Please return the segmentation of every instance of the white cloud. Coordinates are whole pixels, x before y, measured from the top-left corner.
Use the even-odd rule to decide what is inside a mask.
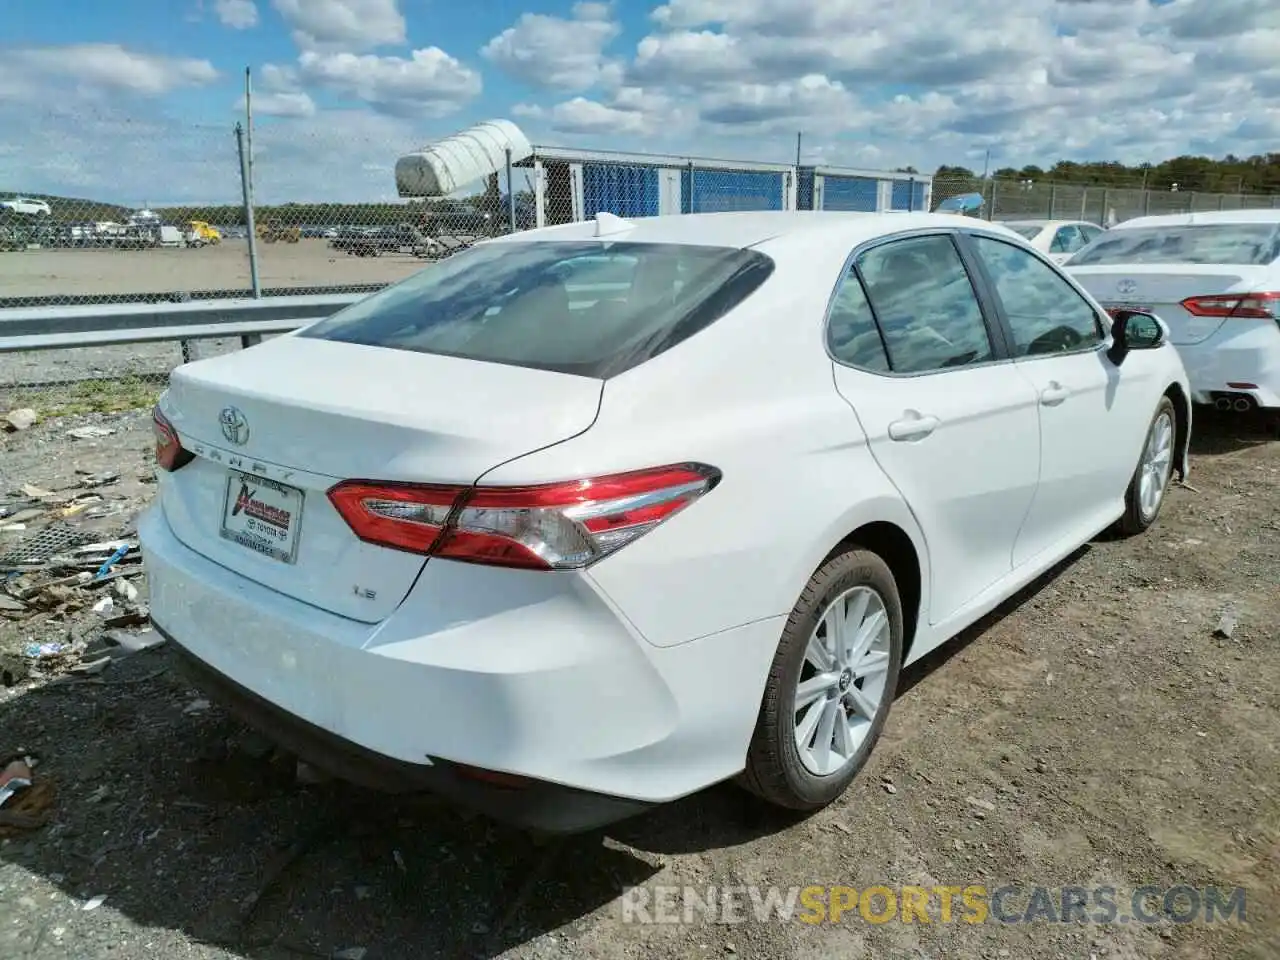
[[[785,159],[786,131],[803,130],[814,152],[830,153],[829,162],[852,162],[851,153],[890,166],[956,163],[991,149],[995,166],[1051,163],[1062,157],[1140,162],[1191,152],[1248,154],[1276,149],[1268,138],[1275,115],[1266,104],[1280,94],[1280,4],[1263,0],[1030,0],[1011,6],[1003,0],[971,0],[940,15],[933,0],[898,0],[891,6],[872,7],[863,0],[670,0],[650,12],[652,28],[597,92],[524,113],[534,135],[579,132],[604,147],[610,121],[626,124],[617,129],[685,142],[690,153],[707,140],[742,157]],[[643,90],[644,100],[623,104],[620,91]]]
[[[253,107],[255,116],[294,117],[312,117],[317,111],[316,104],[309,94],[302,89],[297,69],[293,67],[267,64],[259,72],[260,83],[255,86],[253,98]],[[236,102],[236,111],[242,111],[246,105],[242,95]]]
[[[86,95],[132,94],[158,96],[185,87],[208,85],[218,78],[218,73],[208,60],[176,57],[132,51],[116,44],[83,43],[54,47],[9,49],[0,60],[0,99],[30,97],[39,101],[58,98],[66,87],[76,88]]]
[[[362,51],[385,45],[403,45],[406,41],[406,23],[396,0],[273,0],[274,6],[292,29],[295,42],[302,50],[340,52]]]
[[[257,7],[253,0],[216,0],[214,7],[217,16],[222,24],[230,28],[241,30],[255,27],[259,21],[259,15]]]
[[[479,74],[436,46],[412,51],[410,58],[344,53],[326,54],[306,50],[299,58],[298,75],[303,83],[322,87],[344,97],[362,100],[382,111],[396,115],[438,117],[453,113],[479,95],[483,85]]]
[[[574,6],[572,19],[533,13],[523,13],[515,24],[491,39],[482,49],[482,55],[511,76],[537,88],[567,92],[586,90],[596,84],[609,66],[603,51],[622,32],[608,4],[582,2]]]
[[[794,158],[796,130],[804,131],[804,160],[839,165],[931,169],[942,162],[980,167],[989,148],[993,167],[1049,164],[1061,158],[1153,161],[1188,152],[1243,155],[1272,151],[1280,140],[1280,4],[1269,0],[1051,0],[974,0],[939,13],[932,0],[897,0],[889,7],[860,0],[666,0],[625,45],[617,31],[619,4],[580,3],[569,13],[522,16],[484,45],[484,62],[555,94],[527,94],[510,112],[536,143],[787,162]],[[446,52],[455,41],[435,31],[419,50],[409,49],[408,34],[435,29],[429,15],[443,0],[272,0],[301,47],[298,61],[254,69],[260,197],[274,199],[382,197],[395,193],[391,167],[400,153],[481,119],[464,110],[483,90],[478,70]],[[141,52],[110,44],[75,44],[61,47],[6,49],[0,59],[0,127],[12,135],[0,147],[0,181],[16,188],[106,196],[237,194],[231,108],[241,92],[235,71],[223,78],[206,59]],[[227,112],[193,122],[182,90],[214,85]]]

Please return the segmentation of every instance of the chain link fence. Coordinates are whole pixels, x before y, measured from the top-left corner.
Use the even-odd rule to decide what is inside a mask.
[[[963,194],[980,194],[985,201],[980,216],[993,220],[1037,219],[1087,221],[1103,227],[1141,216],[1231,210],[1280,207],[1280,194],[1217,193],[1188,190],[1154,190],[1135,185],[1084,184],[1033,180],[973,177],[969,178],[934,178],[933,199],[935,203]]]
[[[171,301],[254,295],[292,294],[373,292],[491,236],[589,219],[601,212],[630,217],[740,210],[830,209],[874,211],[931,209],[952,195],[980,192],[986,201],[980,215],[994,219],[1080,219],[1104,225],[1147,214],[1277,206],[1280,197],[1145,189],[1138,185],[1077,184],[979,177],[940,179],[898,173],[538,147],[532,156],[478,183],[469,194],[440,198],[332,202],[321,196],[310,202],[272,202],[272,196],[245,197],[242,168],[271,195],[295,181],[297,160],[266,149],[251,160],[246,138],[225,128],[197,128],[175,153],[140,153],[138,162],[158,162],[172,183],[155,183],[156,202],[32,195],[0,195],[0,308]],[[169,371],[181,363],[241,347],[238,339],[96,347],[0,354],[0,417],[15,409],[35,409],[39,415],[111,411],[146,405],[162,389]],[[369,175],[370,193],[386,194],[393,182],[389,169]],[[195,185],[204,195],[202,202],[160,202]],[[394,159],[405,144],[368,144],[370,153]]]

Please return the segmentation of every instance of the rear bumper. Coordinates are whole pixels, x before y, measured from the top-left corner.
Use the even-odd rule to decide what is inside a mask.
[[[189,658],[214,694],[318,766],[375,787],[420,784],[505,820],[557,830],[582,829],[694,792],[741,771],[782,618],[760,621],[666,648],[646,642],[587,577],[488,568],[439,560],[429,562],[409,595],[392,615],[378,624],[359,623],[291,599],[208,560],[176,539],[157,504],[138,521],[154,620]],[[458,766],[536,780],[522,799],[495,798],[458,775]]]
[[[583,791],[535,780],[507,784],[488,782],[457,764],[434,758],[425,763],[408,763],[379,754],[335,735],[277,707],[194,656],[158,622],[153,627],[173,644],[179,655],[182,674],[235,715],[285,749],[330,775],[372,789],[390,793],[430,792],[513,826],[553,833],[576,833],[586,831],[647,811],[653,804]]]
[[[1230,321],[1225,323],[1208,339],[1200,343],[1178,345],[1177,349],[1187,371],[1195,402],[1210,405],[1219,394],[1244,394],[1251,397],[1257,406],[1265,408],[1280,408],[1280,325],[1261,321]],[[1232,386],[1232,384],[1250,384],[1254,386]]]

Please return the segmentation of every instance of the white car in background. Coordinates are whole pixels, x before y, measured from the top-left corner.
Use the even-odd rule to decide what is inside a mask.
[[[13,197],[0,201],[0,205],[7,208],[15,213],[27,215],[51,216],[51,206],[45,201],[22,197]]]
[[[1031,246],[1045,254],[1056,263],[1061,264],[1073,254],[1106,232],[1101,226],[1085,221],[1057,220],[1007,220],[999,222],[1022,236]]]
[[[743,212],[571,223],[485,241],[308,327],[243,351],[177,367],[155,411],[158,497],[140,523],[155,628],[173,641],[200,685],[291,750],[342,777],[395,789],[431,789],[513,823],[561,832],[588,829],[731,778],[775,805],[812,811],[838,798],[867,759],[889,712],[901,668],[933,650],[1109,526],[1136,534],[1154,523],[1175,470],[1185,475],[1190,416],[1185,372],[1156,319],[1133,313],[1115,321],[1055,266],[1002,227],[948,215]]]
[[[1258,407],[1280,411],[1280,209],[1259,209],[1141,217],[1120,223],[1069,261],[1066,269],[1106,307],[1152,311],[1164,321],[1189,373],[1195,401],[1244,412]]]

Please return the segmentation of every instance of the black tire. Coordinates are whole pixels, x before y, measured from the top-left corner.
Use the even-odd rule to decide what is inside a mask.
[[[903,617],[899,593],[891,570],[880,556],[864,549],[848,548],[829,559],[811,578],[788,619],[768,677],[755,731],[748,749],[746,766],[737,783],[772,805],[794,810],[811,811],[823,808],[839,797],[864,765],[878,739],[892,705],[903,655]],[[890,625],[889,658],[884,694],[868,732],[850,760],[836,772],[820,777],[804,767],[796,742],[794,704],[809,639],[829,605],[842,594],[856,586],[869,586],[880,595]]]
[[[1174,404],[1168,396],[1164,396],[1158,404],[1143,438],[1143,445],[1139,453],[1138,463],[1125,494],[1125,511],[1118,523],[1118,530],[1124,536],[1134,536],[1147,530],[1157,519],[1167,495],[1168,485],[1172,479],[1173,465],[1177,455],[1177,419]],[[1173,427],[1173,434],[1168,477],[1165,490],[1150,516],[1144,514],[1139,501],[1139,492],[1143,465],[1142,461],[1155,424],[1163,414],[1169,417]]]

